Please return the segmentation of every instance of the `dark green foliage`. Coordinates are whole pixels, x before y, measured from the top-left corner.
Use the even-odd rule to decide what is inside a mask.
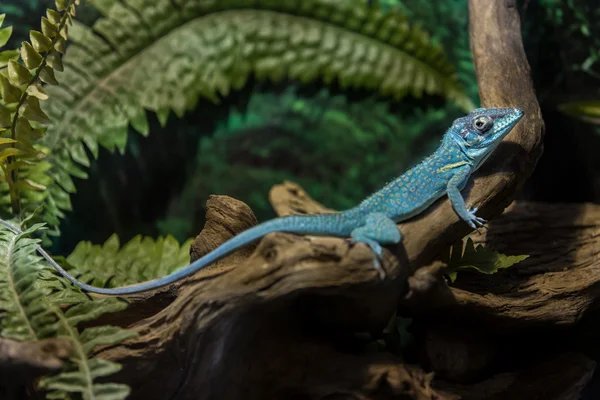
[[[448,257],[448,275],[453,283],[456,279],[458,270],[472,270],[480,273],[489,274],[493,274],[502,269],[508,268],[528,258],[529,255],[508,256],[483,247],[479,245],[475,247],[472,239],[469,236],[463,246],[462,241],[453,246]]]
[[[313,94],[305,94],[291,87],[281,93],[254,91],[243,113],[233,110],[228,119],[220,124],[213,134],[201,138],[199,146],[195,170],[191,173],[178,202],[170,207],[169,219],[200,220],[203,213],[200,209],[208,195],[212,193],[231,195],[248,203],[261,221],[273,216],[266,196],[271,186],[285,180],[297,181],[316,199],[333,208],[342,209],[353,206],[367,194],[378,189],[434,149],[445,130],[449,119],[461,113],[456,108],[451,111],[430,109],[425,111],[413,110],[410,117],[399,117],[393,114],[387,102],[371,98],[360,101],[350,101],[343,95],[333,95],[326,89]],[[187,236],[196,234],[201,227],[197,225],[186,231]]]
[[[558,110],[576,118],[595,125],[600,125],[600,103],[596,88],[600,83],[600,7],[594,7],[592,2],[577,0],[562,1],[554,0],[543,0],[542,3],[545,8],[545,15],[550,24],[562,32],[557,38],[561,43],[561,57],[565,71],[558,78],[573,85],[573,79],[577,86],[572,94],[566,95],[571,101],[558,100]],[[600,132],[597,128],[595,132]]]
[[[526,38],[525,45],[532,68],[536,72],[533,76],[536,81],[540,101],[543,107],[547,104],[553,108],[558,104],[573,100],[587,100],[597,97],[596,91],[600,78],[600,9],[596,0],[541,0],[537,2],[527,2],[527,7],[523,9],[523,30]]]
[[[41,225],[37,224],[17,235],[3,225],[0,228],[0,336],[13,339],[33,341],[50,337],[66,337],[73,342],[73,351],[60,372],[36,382],[36,389],[47,392],[47,399],[68,399],[77,398],[105,400],[124,399],[129,393],[129,387],[122,384],[97,381],[118,372],[120,364],[89,357],[95,346],[116,344],[136,334],[118,327],[108,326],[81,328],[80,324],[96,319],[103,314],[123,310],[127,304],[115,298],[92,300],[57,276],[55,271],[36,253],[39,240],[29,237],[41,231]],[[3,174],[0,183],[0,204],[3,212],[18,220],[24,218],[22,224],[31,222],[33,208],[46,200],[45,184],[52,182],[46,174],[51,165],[41,159],[45,157],[44,149],[39,147],[37,142],[45,133],[48,117],[40,108],[40,102],[49,98],[41,84],[57,84],[53,71],[63,71],[62,56],[69,26],[79,0],[56,0],[56,10],[48,9],[41,22],[41,31],[30,31],[30,41],[24,41],[19,50],[0,53],[0,164]],[[0,48],[8,42],[12,29],[2,28],[0,32]],[[4,14],[0,14],[0,26],[4,19]]]
[[[551,0],[529,1],[522,0],[523,8],[521,12],[525,48],[546,129],[544,141],[544,155],[540,159],[532,176],[525,185],[523,196],[532,201],[557,202],[600,202],[600,158],[597,150],[600,145],[600,128],[596,125],[581,121],[573,116],[574,106],[599,100],[600,74],[600,65],[597,60],[600,55],[600,8],[597,0]],[[559,180],[563,183],[562,190],[556,190],[554,183]],[[595,118],[587,113],[587,117]]]
[[[6,215],[21,216],[31,214],[47,198],[46,185],[52,181],[46,174],[51,164],[38,162],[47,155],[38,143],[45,133],[49,118],[41,109],[41,103],[49,98],[42,84],[56,85],[55,71],[63,71],[62,55],[65,51],[68,28],[75,13],[75,0],[67,2],[57,0],[57,10],[48,9],[46,15],[41,20],[41,31],[30,31],[30,41],[24,41],[18,51],[5,51],[0,54],[0,96],[0,166],[3,173],[0,177],[0,212]],[[11,28],[3,28],[0,32],[0,48],[11,33]],[[1,13],[0,26],[5,16]]]
[[[437,144],[438,139],[458,112],[449,103],[445,110],[416,111],[412,116],[402,117],[390,110],[385,100],[350,101],[340,96],[335,98],[326,90],[313,97],[300,95],[290,90],[283,93],[256,91],[252,94],[247,109],[239,112],[234,109],[227,122],[220,124],[213,137],[204,137],[198,153],[199,166],[188,183],[179,203],[172,212],[171,221],[185,221],[186,213],[198,207],[209,193],[227,193],[246,200],[262,219],[272,216],[265,194],[271,185],[287,179],[299,182],[315,197],[330,206],[340,209],[348,207],[414,163]],[[388,0],[379,2],[385,12],[401,9],[414,22],[420,23],[431,33],[433,42],[441,43],[450,53],[450,57],[459,67],[459,76],[473,101],[478,99],[475,77],[468,40],[468,17],[466,0],[436,1],[434,11],[429,3],[411,1]]]
[[[74,394],[87,399],[108,400],[124,399],[129,394],[129,389],[126,385],[114,383],[98,383],[96,379],[106,377],[118,371],[122,366],[109,361],[88,357],[95,346],[106,344],[116,344],[128,338],[135,336],[134,332],[112,326],[103,326],[80,329],[78,325],[95,319],[103,314],[119,311],[126,307],[126,303],[115,298],[108,298],[92,300],[55,275],[55,271],[36,253],[36,244],[40,241],[29,237],[40,229],[40,225],[35,225],[18,235],[0,225],[0,336],[17,340],[37,340],[50,337],[66,337],[73,341],[73,351],[69,361],[61,372],[53,376],[44,377],[39,384],[40,389],[47,390],[49,399],[70,399]]]
[[[156,111],[163,121],[172,109],[178,116],[195,107],[200,96],[215,100],[244,85],[250,76],[277,81],[290,78],[309,83],[321,79],[327,83],[335,80],[344,88],[364,88],[397,98],[408,95],[439,94],[447,97],[466,109],[473,107],[458,85],[452,66],[446,61],[441,47],[430,43],[429,36],[423,31],[410,25],[404,16],[396,12],[384,13],[368,7],[361,1],[332,2],[328,0],[314,0],[310,2],[233,0],[228,2],[182,0],[175,2],[164,0],[148,3],[138,0],[128,0],[128,7],[113,1],[97,2],[106,16],[94,23],[94,31],[76,22],[71,31],[74,43],[66,56],[65,71],[59,78],[70,83],[50,90],[51,100],[45,108],[53,122],[46,143],[50,149],[53,168],[51,174],[56,184],[48,186],[48,200],[56,210],[45,217],[53,224],[64,210],[69,210],[68,193],[73,193],[74,186],[70,176],[85,176],[84,168],[90,164],[83,142],[96,157],[99,145],[109,149],[123,150],[127,139],[127,127],[130,122],[142,134],[148,134],[144,108]]]
[[[112,235],[103,245],[95,245],[86,241],[80,242],[75,249],[66,259],[65,269],[77,278],[94,286],[105,287],[115,287],[127,285],[153,279],[167,275],[189,263],[189,255],[190,239],[181,246],[171,235],[157,240],[139,235],[120,248],[119,240],[116,235]]]
[[[0,14],[5,13],[7,14],[6,24],[14,27],[14,31],[7,45],[8,48],[18,48],[24,40],[28,40],[30,31],[40,29],[40,17],[45,14],[46,10],[55,6],[55,0],[2,0],[0,3]],[[93,6],[82,4],[78,7],[77,20],[88,25],[98,18],[99,14]]]
[[[600,100],[592,100],[588,101],[575,101],[564,103],[559,106],[559,110],[569,115],[582,120],[591,124],[600,125]]]
[[[202,227],[201,221],[196,221],[192,213],[183,212],[176,218],[166,217],[171,204],[177,201],[195,164],[196,147],[200,136],[212,134],[216,120],[227,115],[227,106],[214,105],[205,100],[200,103],[210,118],[197,114],[186,114],[182,119],[170,118],[166,126],[162,127],[153,113],[148,113],[149,126],[152,134],[145,138],[136,134],[131,127],[125,154],[111,153],[105,149],[99,149],[99,159],[93,161],[88,172],[90,178],[73,180],[78,190],[71,198],[73,209],[61,223],[61,235],[54,240],[52,249],[55,254],[68,255],[83,238],[99,245],[115,232],[123,244],[139,234],[155,238],[172,233],[181,244],[190,237],[196,235]],[[181,230],[176,226],[180,221],[184,226],[184,234],[178,234]],[[198,200],[203,205],[210,192]],[[195,222],[195,229],[190,228]],[[249,86],[245,91],[251,91]]]
[[[215,133],[215,138],[204,137],[198,154],[199,166],[191,178],[172,215],[166,217],[185,231],[186,212],[195,209],[209,193],[225,193],[234,195],[247,201],[261,218],[272,217],[265,194],[273,184],[287,178],[299,182],[314,196],[325,203],[339,209],[349,207],[387,180],[406,169],[434,146],[446,127],[458,113],[450,104],[446,110],[419,112],[408,118],[400,117],[389,110],[386,101],[347,101],[341,96],[334,98],[325,90],[313,98],[296,95],[294,91],[288,91],[283,94],[254,91],[247,109],[241,112],[233,111],[226,123],[221,124]],[[468,17],[466,0],[436,1],[434,11],[430,5],[412,1],[389,0],[378,2],[386,13],[401,9],[413,21],[421,24],[431,33],[433,41],[450,50],[450,57],[459,67],[459,76],[473,101],[479,99],[468,39]]]
[[[14,33],[7,45],[8,48],[18,48],[23,40],[27,40],[29,35],[30,30],[39,29],[40,17],[44,13],[46,9],[54,6],[54,0],[2,0],[0,3],[0,14],[7,13],[7,23],[14,27]]]
[[[398,8],[402,10],[410,21],[421,26],[430,33],[433,42],[438,43],[445,49],[449,59],[456,67],[459,80],[470,98],[476,105],[479,101],[478,89],[469,40],[469,17],[467,0],[431,0],[426,2],[418,0],[388,0],[389,3],[396,3]]]
[[[566,46],[561,46],[565,60],[573,71],[580,71],[596,79],[600,79],[600,8],[596,2],[580,0],[540,0],[541,5],[545,8],[545,13],[548,21],[562,32],[559,40]]]

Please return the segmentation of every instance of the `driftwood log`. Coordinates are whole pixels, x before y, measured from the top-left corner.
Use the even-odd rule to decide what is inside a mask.
[[[596,356],[600,347],[595,344],[599,326],[595,321],[600,303],[600,206],[591,204],[554,204],[515,202],[501,216],[490,223],[488,230],[468,235],[474,242],[505,254],[528,254],[529,258],[515,266],[492,275],[461,271],[456,282],[450,288],[443,278],[443,263],[436,262],[419,269],[408,280],[409,293],[400,300],[399,314],[416,320],[421,341],[422,364],[435,371],[437,376],[456,382],[480,380],[475,384],[452,387],[448,382],[434,381],[434,386],[473,399],[501,398],[514,399],[527,398],[551,388],[556,397],[543,396],[539,398],[576,399],[594,371],[595,362],[574,350],[584,349]],[[273,203],[280,215],[301,213],[306,209],[319,211],[319,204],[310,199],[300,187],[289,181],[272,189],[272,196],[278,198]],[[523,364],[534,363],[529,369],[494,374],[493,368],[505,368],[516,359]],[[558,365],[570,368],[568,376]],[[515,388],[516,382],[525,386]],[[510,391],[502,392],[509,385]],[[473,391],[468,397],[470,386]]]
[[[31,342],[20,342],[0,337],[0,398],[4,400],[16,400],[25,398],[25,386],[35,379],[41,376],[58,372],[72,352],[72,345],[68,339],[60,338],[54,338]]]
[[[132,399],[438,399],[577,399],[593,374],[595,363],[576,349],[563,345],[576,324],[584,323],[597,305],[598,208],[590,205],[565,207],[518,203],[490,223],[489,231],[472,237],[478,242],[509,254],[531,254],[528,260],[503,273],[483,277],[461,272],[455,286],[448,287],[438,255],[469,232],[469,227],[458,219],[449,202],[443,198],[420,217],[399,226],[404,238],[402,245],[387,249],[384,266],[388,278],[380,280],[371,263],[371,253],[364,245],[352,245],[348,240],[272,234],[172,287],[132,298],[128,310],[107,316],[96,323],[110,323],[135,329],[139,336],[117,345],[98,349],[97,356],[121,363],[124,368],[112,379],[132,386]],[[469,0],[472,46],[483,107],[522,107],[527,114],[466,188],[468,203],[480,206],[479,216],[489,219],[497,217],[511,204],[524,181],[529,177],[542,151],[543,125],[522,43],[516,1]],[[192,261],[257,222],[248,206],[227,196],[212,196],[207,203],[207,223],[190,250]],[[396,312],[413,318],[417,352],[412,358],[374,350],[365,345],[379,334]],[[310,199],[297,185],[287,183],[274,187],[269,197],[278,214],[331,212]],[[551,339],[562,339],[561,345],[549,345]]]
[[[134,313],[140,304],[146,305],[137,322],[129,324],[141,335],[125,344],[103,349],[98,355],[125,363],[120,379],[133,386],[133,398],[158,398],[157,387],[163,388],[165,398],[336,398],[394,398],[402,394],[414,399],[493,399],[578,399],[594,371],[595,363],[572,347],[560,343],[577,343],[575,327],[596,308],[600,270],[594,266],[600,244],[600,206],[515,203],[483,233],[470,235],[476,242],[508,254],[530,254],[529,259],[508,270],[489,276],[461,271],[454,287],[449,288],[436,272],[436,264],[419,269],[436,285],[413,285],[424,279],[408,279],[411,289],[416,286],[423,299],[438,300],[416,306],[413,299],[399,296],[396,284],[406,277],[392,256],[386,266],[391,283],[376,281],[368,250],[337,239],[270,235],[258,245],[234,254],[168,292],[157,293],[154,297],[173,296],[168,306],[157,305],[151,317],[147,298],[134,301],[127,312]],[[246,204],[225,196],[212,196],[208,203],[207,224],[191,249],[196,258],[231,236],[256,222]],[[366,351],[361,333],[380,331],[398,303],[402,314],[416,319],[421,354],[415,367],[396,355]],[[287,183],[274,187],[271,194],[278,212],[283,215],[309,209],[315,212],[325,209],[308,197],[297,184]],[[424,373],[423,369],[435,371],[435,375]]]

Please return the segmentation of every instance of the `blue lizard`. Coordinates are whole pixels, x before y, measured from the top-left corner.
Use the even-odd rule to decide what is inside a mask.
[[[165,277],[125,287],[115,288],[102,288],[91,286],[79,281],[62,268],[39,246],[37,251],[63,276],[86,291],[108,295],[126,295],[155,289],[175,282],[189,276],[238,249],[273,232],[284,232],[309,235],[348,237],[354,242],[364,243],[372,249],[374,256],[374,265],[381,277],[385,277],[380,261],[383,255],[382,245],[400,243],[401,235],[396,224],[419,214],[442,196],[447,195],[459,217],[475,230],[487,221],[475,215],[477,208],[467,208],[460,192],[465,186],[471,174],[481,166],[497,146],[523,116],[524,112],[517,108],[507,108],[491,109],[479,108],[464,117],[455,120],[444,136],[438,149],[430,156],[364,200],[357,206],[342,212],[327,214],[303,216],[288,216],[270,220],[249,229],[230,239],[214,250],[185,267]],[[2,224],[19,233],[19,229],[0,219]]]

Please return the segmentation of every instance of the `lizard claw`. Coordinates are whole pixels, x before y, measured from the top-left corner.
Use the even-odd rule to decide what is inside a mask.
[[[386,273],[384,269],[381,264],[380,260],[378,256],[374,254],[373,262],[375,270],[377,271],[379,276],[380,280],[384,280],[386,277]]]
[[[367,244],[372,251],[373,257],[373,264],[374,268],[377,272],[380,279],[383,280],[386,278],[386,273],[381,263],[382,257],[382,250],[380,246],[375,242],[360,240],[353,238],[349,238],[350,243],[353,245],[359,243],[363,243]]]
[[[473,214],[472,213],[468,222],[467,222],[471,228],[476,229],[477,229],[484,226],[484,225],[487,221],[484,219],[480,217],[478,217]]]

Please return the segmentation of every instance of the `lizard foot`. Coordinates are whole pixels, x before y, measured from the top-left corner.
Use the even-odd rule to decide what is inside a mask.
[[[401,242],[401,235],[394,221],[389,218],[382,213],[371,213],[366,216],[364,225],[358,227],[351,232],[351,237],[354,242],[361,242],[367,244],[373,252],[373,264],[379,275],[382,280],[387,276],[382,266],[383,254],[383,249],[381,244],[393,244]]]
[[[474,229],[479,230],[477,229],[484,226],[484,225],[487,221],[481,217],[477,217],[475,214],[478,209],[478,207],[473,207],[467,210],[468,212],[467,217],[465,220],[470,227]]]
[[[362,243],[367,244],[373,253],[373,265],[378,274],[380,279],[383,280],[386,278],[386,273],[382,265],[381,261],[383,257],[383,248],[377,242],[367,238],[355,237],[350,238],[350,242],[354,244],[358,243]]]
[[[373,264],[375,269],[378,273],[380,280],[384,280],[386,277],[386,273],[381,264],[381,262],[378,256],[376,255],[374,255],[373,260]]]

